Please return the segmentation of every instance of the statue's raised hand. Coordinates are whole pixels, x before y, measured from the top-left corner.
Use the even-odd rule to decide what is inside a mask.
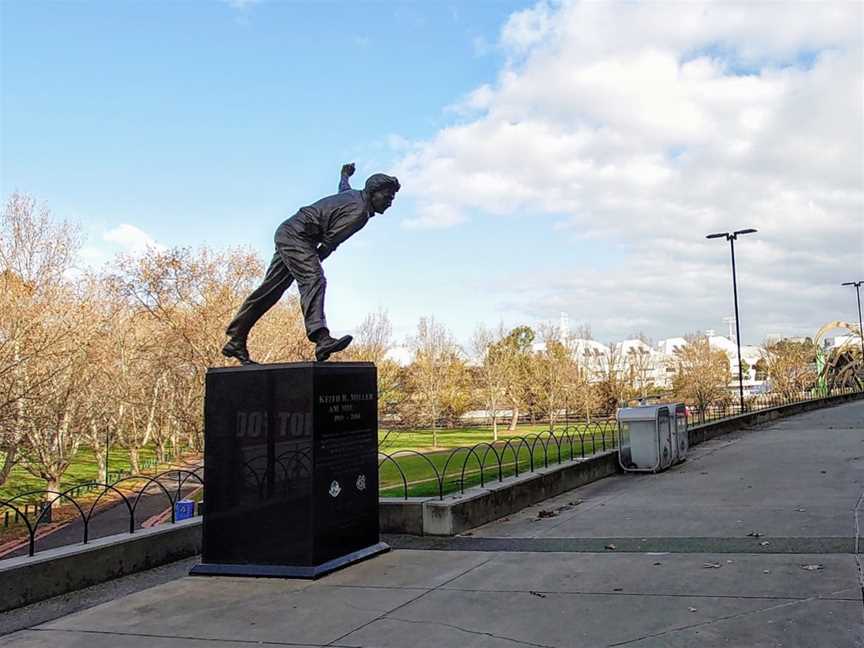
[[[341,174],[344,176],[350,177],[354,174],[355,170],[355,163],[350,163],[342,165]]]

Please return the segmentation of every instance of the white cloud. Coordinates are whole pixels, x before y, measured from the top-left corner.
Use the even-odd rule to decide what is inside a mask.
[[[418,207],[416,215],[402,219],[402,226],[408,229],[438,229],[445,228],[460,224],[466,220],[464,215],[458,208],[442,203],[428,203]]]
[[[713,321],[729,311],[728,249],[702,238],[710,231],[755,227],[761,232],[740,242],[742,297],[762,319],[750,329],[751,338],[773,329],[803,332],[835,316],[838,303],[825,289],[864,270],[864,143],[862,5],[855,3],[793,3],[787,4],[544,2],[512,15],[501,31],[500,45],[509,60],[494,83],[479,86],[452,108],[462,120],[425,141],[413,143],[395,169],[418,214],[405,222],[408,227],[454,227],[468,220],[512,214],[541,219],[553,236],[578,234],[573,246],[599,238],[627,251],[600,272],[575,262],[566,279],[534,274],[521,289],[513,277],[502,283],[502,305],[553,319],[563,307],[579,318],[586,303],[608,323],[608,334],[621,334],[622,309],[672,332],[700,324],[694,306]]]
[[[554,18],[553,11],[548,2],[540,2],[532,9],[528,9],[514,13],[503,28],[501,38],[503,45],[514,52],[521,53],[538,44],[552,32]]]
[[[148,247],[159,249],[165,248],[158,243],[148,234],[142,230],[130,224],[124,223],[107,231],[102,234],[102,238],[105,242],[112,243],[119,247],[121,251],[133,254],[140,254],[146,251]]]

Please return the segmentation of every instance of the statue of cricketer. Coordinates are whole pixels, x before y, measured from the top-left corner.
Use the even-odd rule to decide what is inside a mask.
[[[366,225],[370,218],[387,210],[401,186],[395,177],[378,173],[368,177],[363,190],[352,190],[349,181],[355,170],[355,165],[351,163],[342,166],[339,192],[302,208],[278,227],[274,236],[276,250],[262,284],[248,296],[225,331],[229,338],[222,350],[223,355],[236,359],[243,364],[255,364],[247,351],[247,338],[250,330],[265,312],[275,304],[295,279],[299,290],[307,337],[316,344],[315,355],[317,361],[325,361],[334,353],[344,350],[352,341],[350,334],[337,339],[330,336],[324,312],[324,301],[326,282],[321,263],[342,243]]]

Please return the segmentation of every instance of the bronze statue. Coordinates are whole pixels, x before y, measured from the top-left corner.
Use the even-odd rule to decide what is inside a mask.
[[[326,283],[321,263],[343,242],[362,228],[375,213],[381,214],[389,208],[400,186],[397,178],[382,174],[374,174],[368,178],[362,191],[352,189],[349,180],[355,170],[354,163],[342,165],[339,193],[324,198],[301,209],[277,228],[274,239],[276,250],[262,284],[248,296],[225,331],[230,338],[222,350],[223,355],[235,358],[243,364],[255,364],[249,355],[246,343],[249,332],[261,316],[275,304],[295,279],[298,284],[307,337],[316,344],[315,356],[318,361],[325,361],[332,354],[345,349],[353,340],[349,334],[338,339],[331,337],[324,313],[324,298]]]

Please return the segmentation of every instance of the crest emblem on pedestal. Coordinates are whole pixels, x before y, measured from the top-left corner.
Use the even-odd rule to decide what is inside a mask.
[[[363,491],[366,489],[366,479],[365,474],[359,474],[355,484],[358,491]]]
[[[330,496],[334,498],[338,496],[341,492],[341,487],[337,480],[333,480],[330,486],[329,492]]]

